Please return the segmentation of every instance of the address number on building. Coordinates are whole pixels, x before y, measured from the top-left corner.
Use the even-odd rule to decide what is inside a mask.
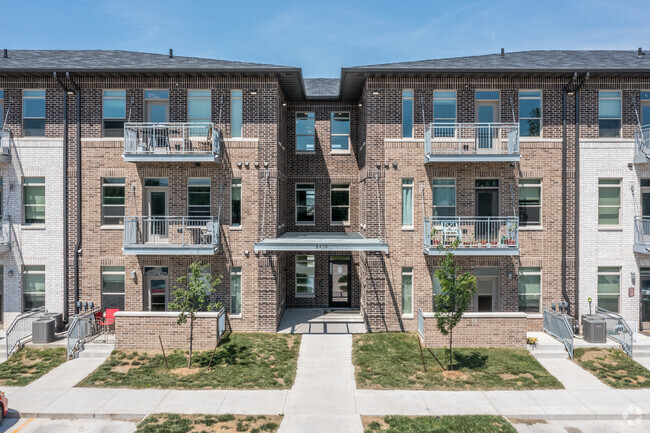
[[[321,250],[323,250],[328,248],[327,244],[316,244],[316,249]]]

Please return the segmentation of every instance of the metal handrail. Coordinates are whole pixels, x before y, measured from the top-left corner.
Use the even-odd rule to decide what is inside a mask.
[[[489,154],[515,155],[519,154],[519,123],[437,123],[430,123],[425,132],[425,155],[466,155]]]
[[[519,248],[519,242],[518,217],[424,217],[424,248],[435,248],[439,246],[449,245],[454,241],[458,240],[460,248]]]
[[[564,344],[571,360],[574,358],[574,343],[573,339],[574,335],[572,326],[569,322],[569,316],[555,311],[544,306],[543,313],[543,327],[544,331]]]
[[[596,314],[606,322],[606,331],[607,337],[615,341],[620,344],[622,349],[629,357],[633,357],[633,332],[627,323],[620,314],[612,312],[603,308],[596,306]]]
[[[220,150],[221,134],[214,123],[208,122],[174,123],[126,122],[124,128],[124,153],[134,155],[160,154],[195,155],[208,154],[219,155]]]
[[[646,125],[635,129],[635,140],[636,154],[646,155],[645,156],[650,158],[650,125]]]
[[[8,358],[23,344],[25,340],[29,339],[32,335],[32,326],[33,322],[39,319],[40,315],[46,312],[45,307],[39,307],[39,308],[20,314],[15,318],[7,329],[5,338],[6,342],[6,353]]]
[[[424,316],[422,311],[421,308],[418,308],[417,323],[417,331],[421,339],[424,340]]]
[[[73,316],[68,327],[67,340],[67,354],[68,360],[79,351],[82,344],[98,334],[99,330],[95,318],[95,314],[100,311],[100,307],[96,307]]]
[[[220,241],[218,217],[194,217],[184,216],[180,217],[164,216],[125,216],[124,247],[150,246],[183,247],[211,246],[218,250]]]

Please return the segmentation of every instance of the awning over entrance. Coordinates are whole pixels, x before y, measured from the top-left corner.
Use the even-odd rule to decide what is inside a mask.
[[[254,252],[263,251],[357,251],[388,252],[388,245],[379,239],[369,239],[357,232],[314,232],[310,233],[296,232],[289,232],[281,235],[280,237],[272,239],[265,239],[254,244]]]

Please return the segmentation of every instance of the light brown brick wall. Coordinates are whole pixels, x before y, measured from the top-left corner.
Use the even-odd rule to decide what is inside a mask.
[[[480,314],[466,314],[453,330],[453,347],[501,347],[522,348],[526,347],[527,318],[523,314],[488,317]],[[426,347],[449,347],[449,337],[441,334],[437,327],[435,318],[431,315],[424,317],[424,343]]]

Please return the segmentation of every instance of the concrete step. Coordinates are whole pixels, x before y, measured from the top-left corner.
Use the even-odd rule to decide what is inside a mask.
[[[530,350],[531,354],[536,358],[541,359],[564,359],[568,358],[568,354],[566,350]]]
[[[114,349],[114,344],[87,343],[79,354],[79,358],[107,358],[111,354]]]

